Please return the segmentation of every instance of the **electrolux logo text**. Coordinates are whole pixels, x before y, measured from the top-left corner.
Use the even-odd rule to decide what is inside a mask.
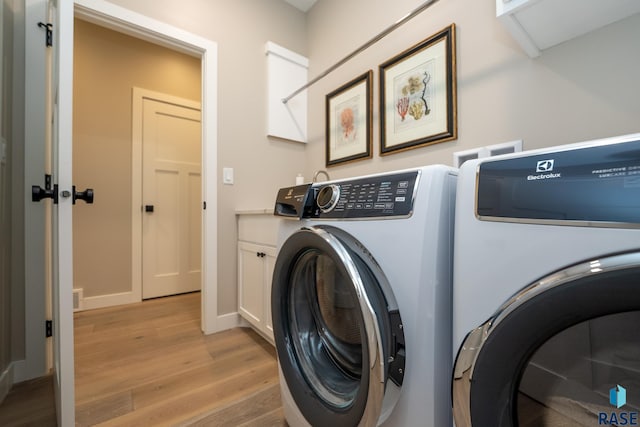
[[[537,162],[536,167],[536,175],[527,175],[527,181],[552,179],[561,178],[561,173],[553,173],[555,159],[545,159]]]
[[[609,412],[598,412],[598,425],[627,426],[638,426],[638,412],[626,411],[613,411]],[[617,385],[609,390],[609,403],[617,409],[619,409],[626,405],[627,400],[626,398],[627,392],[625,388],[619,385]]]
[[[536,173],[542,173],[549,172],[553,171],[554,163],[554,159],[549,159],[547,160],[537,161]]]

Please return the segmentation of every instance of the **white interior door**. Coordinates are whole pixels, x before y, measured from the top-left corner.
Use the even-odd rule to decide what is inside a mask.
[[[53,64],[51,76],[52,109],[53,117],[51,145],[52,181],[58,185],[59,202],[53,205],[51,230],[53,319],[54,386],[58,421],[59,426],[75,426],[73,318],[72,291],[73,287],[72,228],[72,131],[73,25],[73,0],[48,0],[54,32],[53,49]]]
[[[143,172],[142,189],[143,210],[142,233],[142,295],[144,299],[201,290],[201,241],[202,219],[201,164],[201,110],[192,107],[145,98],[143,102],[142,129]]]

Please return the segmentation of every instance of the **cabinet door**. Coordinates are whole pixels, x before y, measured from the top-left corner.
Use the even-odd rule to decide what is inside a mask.
[[[275,264],[277,251],[272,247],[265,247],[262,252],[265,253],[264,261],[265,281],[265,310],[264,308],[265,316],[265,333],[272,341],[274,338],[271,311],[271,289],[273,273]]]
[[[264,329],[264,301],[265,297],[264,268],[264,259],[260,254],[264,252],[262,246],[244,242],[238,242],[238,297],[239,313],[254,326],[260,329]]]

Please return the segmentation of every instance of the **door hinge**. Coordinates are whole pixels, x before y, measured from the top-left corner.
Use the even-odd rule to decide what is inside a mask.
[[[53,25],[52,23],[47,23],[39,22],[37,27],[44,28],[46,31],[46,46],[50,48],[53,44],[53,35],[52,31]]]
[[[53,336],[53,321],[51,320],[46,320],[45,325],[45,334],[47,338]]]

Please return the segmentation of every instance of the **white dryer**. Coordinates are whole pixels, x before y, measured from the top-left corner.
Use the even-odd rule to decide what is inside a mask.
[[[451,362],[451,296],[452,252],[456,170],[441,165],[279,190],[275,215],[301,217],[301,221],[282,221],[282,236],[272,282],[272,319],[279,364],[284,413],[290,426],[410,426],[441,427],[451,424],[449,385]]]
[[[454,261],[453,348],[457,354],[453,375],[454,418],[457,427],[566,426],[596,426],[615,418],[638,417],[640,402],[640,217],[640,134],[631,135],[466,162],[460,169],[457,194]],[[621,397],[626,389],[626,401]]]

